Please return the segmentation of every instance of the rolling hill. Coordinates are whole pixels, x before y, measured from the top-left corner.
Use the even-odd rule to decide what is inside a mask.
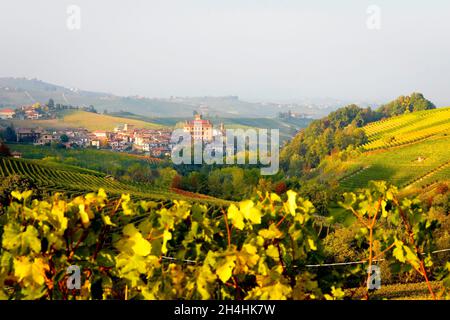
[[[63,128],[77,128],[82,127],[91,131],[98,130],[112,130],[119,125],[126,123],[134,125],[139,128],[151,129],[165,127],[161,124],[156,124],[149,122],[135,119],[131,119],[102,114],[98,114],[79,110],[66,110],[60,113],[60,118],[48,120],[7,120],[7,122],[12,122],[15,127],[39,127],[56,129]]]
[[[400,188],[410,192],[418,191],[437,182],[450,181],[450,108],[441,108],[437,109],[409,113],[368,124],[363,128],[370,141],[359,147],[357,156],[352,156],[347,160],[341,161],[335,156],[331,156],[324,160],[319,169],[319,179],[326,180],[337,179],[341,187],[346,190],[366,187],[370,180],[387,180]]]

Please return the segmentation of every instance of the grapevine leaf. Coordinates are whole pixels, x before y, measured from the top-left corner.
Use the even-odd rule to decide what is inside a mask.
[[[291,190],[288,190],[287,193],[288,199],[287,203],[288,211],[292,214],[290,215],[295,216],[297,207],[296,199],[297,193]]]
[[[404,254],[403,247],[403,242],[398,240],[396,240],[395,243],[395,248],[393,251],[393,256],[399,261],[403,263],[406,262],[406,258]]]
[[[19,191],[15,191],[11,192],[12,197],[13,197],[20,201],[22,198],[22,193]]]
[[[273,245],[269,245],[267,249],[266,250],[266,255],[270,257],[276,261],[280,260],[279,259],[279,253],[277,247],[276,247]]]
[[[347,209],[350,209],[356,201],[356,195],[353,193],[347,193],[347,192],[343,194],[344,201],[339,201],[339,204],[343,207]]]
[[[313,239],[309,238],[308,239],[308,243],[311,250],[316,251],[317,249],[317,247]]]
[[[39,234],[35,227],[31,226],[27,226],[26,231],[22,233],[20,226],[15,223],[10,223],[12,224],[7,224],[4,228],[4,232],[3,237],[2,244],[5,249],[12,250],[19,250],[19,253],[23,254],[27,252],[28,249],[31,249],[32,251],[37,253],[41,251],[41,242],[39,238],[38,239]]]
[[[85,204],[83,203],[84,204],[79,204],[79,212],[81,220],[82,223],[84,227],[86,227],[88,226],[90,222],[88,213],[85,210]]]
[[[271,224],[269,227],[269,229],[262,229],[257,233],[261,236],[266,239],[270,239],[271,240],[281,238],[283,235],[283,233],[277,228],[275,224]]]
[[[167,242],[172,239],[172,234],[168,230],[164,230],[163,237],[163,242],[161,251],[164,255],[165,254],[168,252],[167,246]]]
[[[40,285],[44,284],[45,280],[45,271],[49,270],[48,264],[41,258],[37,258],[32,261],[27,257],[23,256],[14,259],[14,274],[18,279],[20,281],[24,281],[24,285],[33,285],[35,284]]]
[[[129,224],[123,228],[123,233],[126,237],[118,241],[116,247],[123,252],[127,252],[132,255],[145,256],[149,255],[151,251],[151,244],[147,240],[142,237],[142,235],[136,228],[133,224]]]
[[[279,195],[275,193],[271,193],[270,196],[270,200],[273,202],[282,202],[282,201]]]
[[[112,226],[116,226],[116,224],[114,224],[111,220],[110,216],[106,215],[102,215],[102,219],[105,225]]]
[[[232,271],[235,266],[235,262],[236,258],[235,256],[226,256],[223,262],[218,264],[220,265],[216,268],[216,273],[220,280],[224,283],[226,283],[232,275]]]
[[[254,224],[260,224],[261,222],[261,217],[262,215],[260,210],[254,207],[254,203],[250,200],[239,202],[240,210],[243,214],[245,218],[246,219],[250,221]]]
[[[243,230],[244,226],[244,217],[241,211],[233,204],[231,204],[228,209],[228,218],[232,223],[234,227],[240,230]]]

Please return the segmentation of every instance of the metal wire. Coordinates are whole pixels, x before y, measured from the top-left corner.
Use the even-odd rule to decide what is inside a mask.
[[[322,267],[339,266],[352,265],[359,264],[363,264],[368,262],[368,260],[363,260],[359,261],[355,261],[336,263],[321,264],[305,265],[305,267],[311,268]],[[193,260],[185,259],[179,259],[172,257],[164,256],[160,257],[164,260],[177,261],[194,264],[197,264],[198,262]],[[443,249],[430,252],[430,254],[433,254],[445,252],[449,252],[450,248],[446,249]],[[377,259],[375,260],[371,260],[374,262],[378,262],[386,260],[384,259]],[[427,253],[422,253],[423,256]]]

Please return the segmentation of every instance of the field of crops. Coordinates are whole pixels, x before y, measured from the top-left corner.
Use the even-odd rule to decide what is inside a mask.
[[[160,201],[187,200],[198,202],[203,202],[220,206],[228,202],[206,196],[198,197],[192,195],[178,194],[174,193],[169,190],[158,189],[151,185],[142,183],[126,182],[122,182],[109,177],[102,173],[71,166],[66,166],[62,164],[50,164],[37,160],[29,160],[0,157],[0,177],[5,177],[14,174],[30,178],[44,191],[49,192],[62,192],[69,196],[73,196],[92,191],[98,191],[99,188],[103,188],[108,194],[117,195],[128,193],[133,199],[140,199]]]
[[[410,113],[369,124],[364,129],[370,141],[361,147],[365,151],[389,148],[420,141],[427,138],[444,133],[450,133],[450,108],[435,109]]]
[[[49,146],[41,146],[37,147],[30,144],[8,144],[10,150],[20,152],[25,159],[40,159],[55,160],[51,162],[60,162],[71,165],[94,170],[110,174],[114,174],[114,170],[117,169],[125,170],[136,163],[143,165],[149,165],[153,167],[160,163],[160,159],[144,156],[131,154],[127,153],[113,152],[109,150],[99,150],[87,148],[81,149],[62,149]]]

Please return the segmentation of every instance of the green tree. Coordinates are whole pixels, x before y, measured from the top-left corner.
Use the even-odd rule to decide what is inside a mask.
[[[178,174],[175,170],[169,167],[165,167],[167,168],[162,168],[158,169],[159,176],[154,182],[157,187],[165,189],[169,188],[172,184],[174,179]]]
[[[47,105],[49,109],[53,109],[55,108],[55,104],[53,99],[50,98],[47,104]]]
[[[65,143],[69,142],[69,138],[66,134],[62,134],[60,137],[60,139],[61,143]]]
[[[8,126],[5,131],[5,140],[8,142],[13,142],[17,141],[17,138],[15,130],[13,126]]]
[[[381,113],[385,117],[389,117],[394,115],[398,115],[402,114],[406,112],[411,112],[424,110],[435,109],[435,105],[424,97],[422,93],[413,93],[409,96],[401,96],[394,100],[380,107],[377,111]]]
[[[0,140],[0,156],[8,157],[11,156],[11,153],[9,148],[4,142]]]

